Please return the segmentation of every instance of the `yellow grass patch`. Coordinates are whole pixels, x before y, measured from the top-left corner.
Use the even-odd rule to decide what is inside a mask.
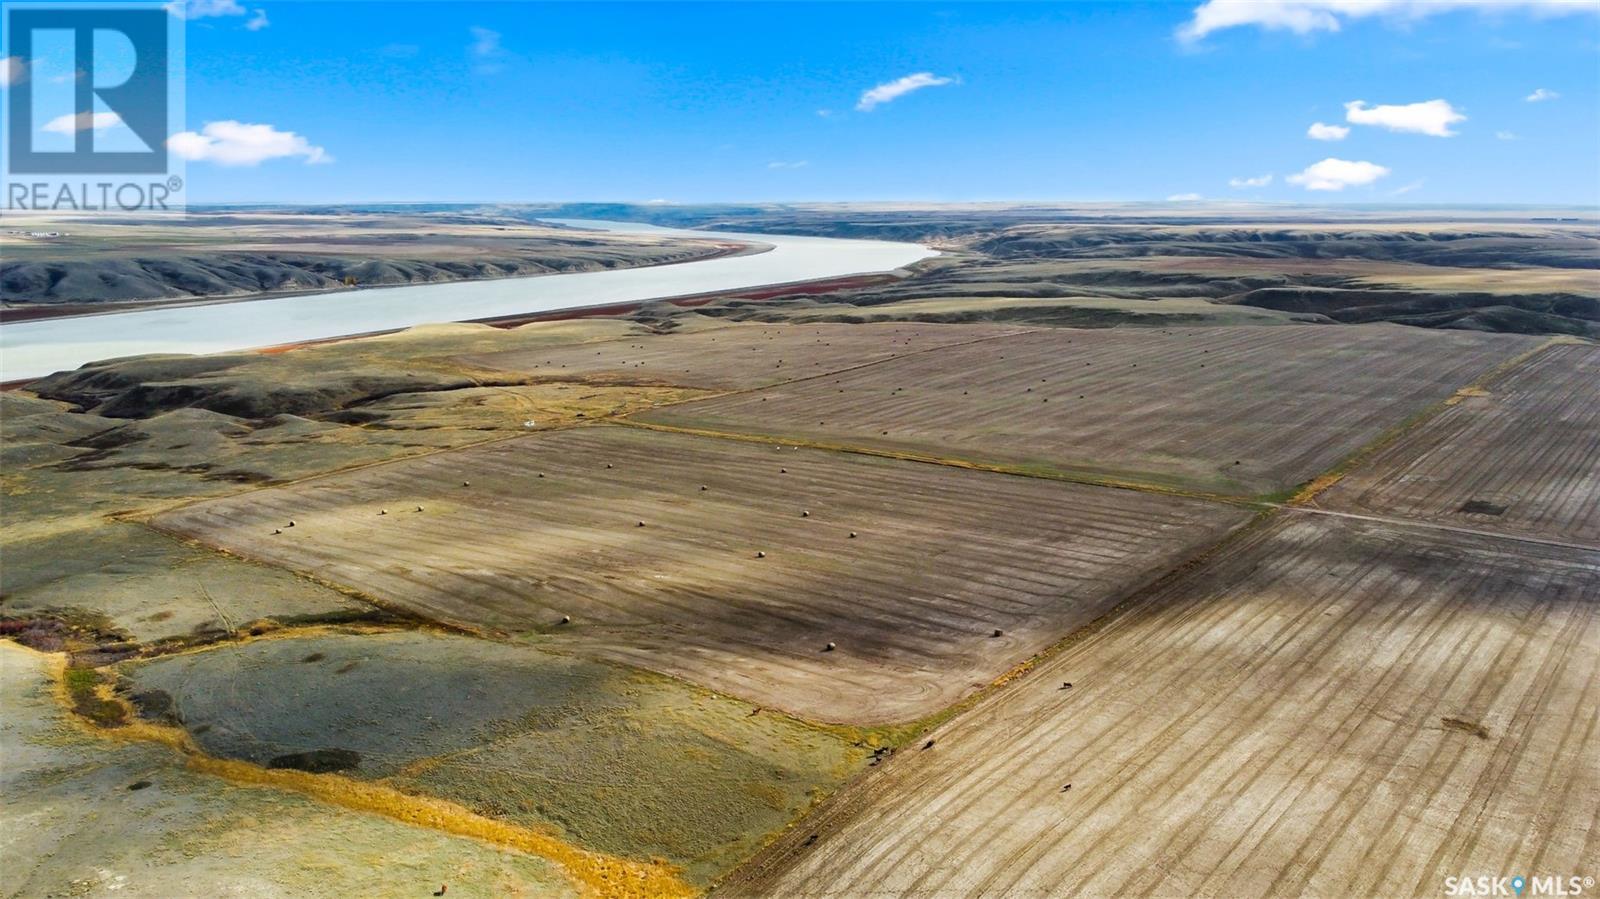
[[[112,729],[96,728],[76,716],[70,716],[84,731],[105,738],[154,742],[179,751],[191,769],[240,785],[284,789],[351,810],[377,814],[415,826],[479,840],[540,857],[560,867],[583,896],[602,897],[690,897],[697,892],[682,880],[676,868],[662,861],[642,863],[577,848],[554,835],[541,830],[490,819],[448,801],[408,794],[385,784],[363,782],[332,774],[317,774],[289,769],[271,769],[247,762],[215,758],[202,752],[182,729],[139,720],[129,708],[128,724]],[[73,707],[66,679],[66,654],[49,654],[47,664],[58,700],[67,708]],[[102,687],[101,697],[121,702],[106,685]]]

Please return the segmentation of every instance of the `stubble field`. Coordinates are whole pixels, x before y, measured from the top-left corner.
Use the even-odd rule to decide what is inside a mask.
[[[1592,751],[1600,715],[1600,553],[1294,512],[1225,550],[1203,567],[1098,626],[1036,672],[935,733],[932,747],[899,753],[876,777],[857,782],[728,883],[733,895],[837,896],[1100,895],[1426,895],[1443,890],[1444,878],[1483,872],[1585,872],[1600,858],[1600,762]]]
[[[1233,496],[1281,492],[1314,477],[1383,432],[1535,343],[1528,338],[1424,331],[1389,325],[1340,327],[1289,326],[1110,330],[1047,329],[924,353],[794,384],[647,411],[640,419],[667,425],[1000,464],[1043,472],[1129,480]]]
[[[811,450],[610,427],[563,431],[428,456],[193,505],[157,517],[158,527],[355,588],[430,619],[501,631],[678,676],[814,720],[875,724],[909,720],[935,712],[990,681],[1248,518],[1250,511],[1221,504]]]
[[[1465,396],[1430,422],[1389,447],[1331,489],[1321,501],[1324,506],[1364,513],[1393,515],[1497,532],[1564,540],[1600,547],[1600,370],[1600,347],[1572,344],[1547,347],[1475,396]]]

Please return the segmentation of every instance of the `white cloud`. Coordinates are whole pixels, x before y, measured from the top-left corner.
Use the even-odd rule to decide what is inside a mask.
[[[7,87],[11,85],[20,83],[27,79],[27,64],[23,58],[16,56],[0,57],[0,87]]]
[[[1340,191],[1347,187],[1367,185],[1390,174],[1390,170],[1383,166],[1364,161],[1350,161],[1329,157],[1308,167],[1302,172],[1287,176],[1286,180],[1290,183],[1301,185],[1309,190],[1326,191]]]
[[[1173,202],[1192,202],[1204,200],[1204,196],[1198,193],[1181,193],[1168,196],[1166,201]]]
[[[1389,192],[1389,196],[1399,196],[1407,194],[1417,190],[1423,187],[1425,181],[1419,180],[1405,185]]]
[[[496,56],[503,52],[501,41],[502,35],[497,31],[477,26],[473,26],[468,29],[474,39],[469,49],[473,55],[482,58]]]
[[[246,22],[244,27],[252,32],[264,29],[271,26],[265,10],[259,8],[254,10],[254,15],[250,20]]]
[[[76,114],[67,114],[56,117],[40,129],[45,132],[69,135],[86,130],[101,131],[123,124],[120,116],[113,112],[96,113],[84,112]]]
[[[1229,180],[1229,186],[1236,189],[1253,188],[1266,187],[1272,183],[1274,177],[1271,173],[1255,177],[1233,178]]]
[[[1524,99],[1528,102],[1540,102],[1552,100],[1559,98],[1560,94],[1556,92],[1541,87],[1537,89]]]
[[[467,50],[478,62],[474,69],[481,74],[491,74],[501,71],[504,67],[502,60],[507,54],[501,42],[502,36],[500,32],[477,26],[473,26],[468,29],[474,39]]]
[[[809,161],[805,160],[800,160],[796,161],[772,161],[767,164],[767,169],[780,170],[788,170],[804,168],[809,165]]]
[[[302,157],[307,164],[329,163],[334,159],[321,147],[312,145],[303,137],[293,132],[280,131],[270,125],[241,123],[232,119],[207,123],[199,133],[188,131],[173,135],[168,141],[169,149],[186,160],[211,162],[224,166],[254,166],[264,161],[279,158]]]
[[[1307,136],[1313,139],[1325,141],[1339,141],[1348,136],[1350,130],[1347,126],[1326,124],[1319,121],[1312,124],[1307,131]]]
[[[1363,18],[1382,17],[1401,22],[1418,20],[1435,14],[1464,9],[1485,12],[1524,10],[1537,15],[1556,15],[1586,11],[1600,11],[1600,0],[1207,0],[1193,10],[1192,18],[1177,30],[1178,38],[1187,43],[1195,42],[1214,32],[1244,26],[1306,34],[1319,31],[1338,32],[1346,22]]]
[[[1520,136],[1513,132],[1504,130],[1495,132],[1495,136],[1498,140],[1507,141],[1515,141],[1520,139]]]
[[[902,77],[893,81],[880,84],[864,92],[861,96],[856,107],[858,111],[869,111],[880,105],[890,102],[909,93],[926,88],[947,85],[956,83],[956,79],[951,77],[936,76],[928,72],[921,72]]]
[[[178,18],[187,20],[214,17],[246,15],[247,10],[235,0],[172,0],[163,6],[169,13]]]
[[[834,116],[834,110],[824,108],[816,110],[816,115],[823,118],[828,118]]]
[[[1403,105],[1381,105],[1369,107],[1365,101],[1352,101],[1345,104],[1347,121],[1356,124],[1377,126],[1398,132],[1418,133],[1438,137],[1454,136],[1457,132],[1450,130],[1450,125],[1466,120],[1466,116],[1455,110],[1448,101],[1440,99]]]

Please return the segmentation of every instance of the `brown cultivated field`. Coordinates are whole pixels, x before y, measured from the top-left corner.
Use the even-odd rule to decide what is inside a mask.
[[[1573,541],[1600,547],[1600,347],[1580,345],[1549,346],[1502,379],[1488,385],[1485,395],[1464,397],[1438,417],[1390,447],[1324,495],[1321,503],[1330,508],[1437,521],[1471,528]]]
[[[600,343],[528,348],[462,357],[460,361],[474,366],[551,377],[578,377],[630,383],[657,383],[725,390],[758,387],[861,366],[946,345],[969,343],[1022,330],[1010,327],[985,325],[967,326],[904,323],[866,324],[821,323],[810,325],[739,325],[699,331],[628,338]]]
[[[839,795],[733,877],[727,893],[796,896],[1344,896],[1441,894],[1446,876],[1589,874],[1600,860],[1600,552],[1292,512],[1096,627],[1033,673],[980,704]]]
[[[1225,505],[867,457],[613,427],[589,427],[440,453],[194,505],[157,517],[158,526],[244,555],[305,571],[442,621],[511,632],[553,648],[571,648],[679,676],[813,719],[867,723],[903,721],[935,712],[989,681],[1244,521],[1249,512]]]
[[[1317,475],[1395,424],[1435,403],[1533,343],[1526,337],[1431,331],[1393,326],[1285,326],[1268,328],[1236,327],[1159,330],[1042,330],[923,353],[832,376],[644,412],[645,421],[689,428],[771,435],[786,439],[1012,465],[1043,471],[1149,482],[1202,491],[1246,496],[1286,490]]]

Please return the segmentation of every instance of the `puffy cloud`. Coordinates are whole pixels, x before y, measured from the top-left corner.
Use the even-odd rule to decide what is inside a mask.
[[[248,11],[235,0],[172,0],[163,6],[170,14],[178,18],[187,20],[213,17],[234,16],[243,16]]]
[[[1540,102],[1552,100],[1559,98],[1560,94],[1556,92],[1541,87],[1537,89],[1524,99],[1528,102]]]
[[[1326,191],[1340,191],[1349,186],[1360,186],[1370,184],[1391,173],[1388,168],[1366,161],[1349,161],[1330,157],[1307,167],[1303,172],[1290,175],[1285,179],[1290,183],[1304,186],[1307,190]]]
[[[918,90],[956,83],[956,79],[951,77],[936,76],[928,72],[920,72],[878,85],[864,92],[857,103],[856,110],[864,112]]]
[[[97,113],[83,112],[76,114],[67,114],[56,117],[41,128],[44,132],[70,135],[85,130],[102,131],[123,124],[120,116],[113,112],[105,112]]]
[[[1345,104],[1347,121],[1356,124],[1376,126],[1399,132],[1417,133],[1439,137],[1454,136],[1457,132],[1450,130],[1450,125],[1466,120],[1466,116],[1455,110],[1448,101],[1440,99],[1403,105],[1388,105],[1368,106],[1365,101],[1352,101]]]
[[[8,87],[26,80],[28,72],[28,68],[25,60],[17,56],[0,57],[0,87]]]
[[[1266,187],[1272,183],[1274,177],[1271,173],[1255,177],[1233,178],[1228,181],[1230,187],[1237,189]]]
[[[1312,124],[1307,131],[1307,136],[1313,139],[1325,141],[1339,141],[1348,136],[1350,130],[1347,126],[1326,124],[1319,121]]]
[[[767,164],[767,169],[780,170],[788,170],[804,168],[809,165],[809,161],[805,160],[800,160],[796,161],[772,161]]]
[[[1522,10],[1541,15],[1555,15],[1587,11],[1600,11],[1600,0],[1207,0],[1194,9],[1190,20],[1178,29],[1179,40],[1191,43],[1217,31],[1247,26],[1305,34],[1321,31],[1338,32],[1347,21],[1381,16],[1400,21],[1418,20],[1436,14],[1462,9],[1484,12]]]
[[[1194,202],[1204,200],[1204,196],[1198,193],[1181,193],[1168,196],[1166,201],[1173,202]]]
[[[211,162],[224,166],[253,166],[270,159],[300,157],[308,164],[330,163],[334,160],[322,147],[312,145],[303,137],[293,132],[280,131],[270,125],[241,123],[232,119],[207,123],[199,133],[188,131],[173,135],[168,141],[170,150],[185,160]]]

